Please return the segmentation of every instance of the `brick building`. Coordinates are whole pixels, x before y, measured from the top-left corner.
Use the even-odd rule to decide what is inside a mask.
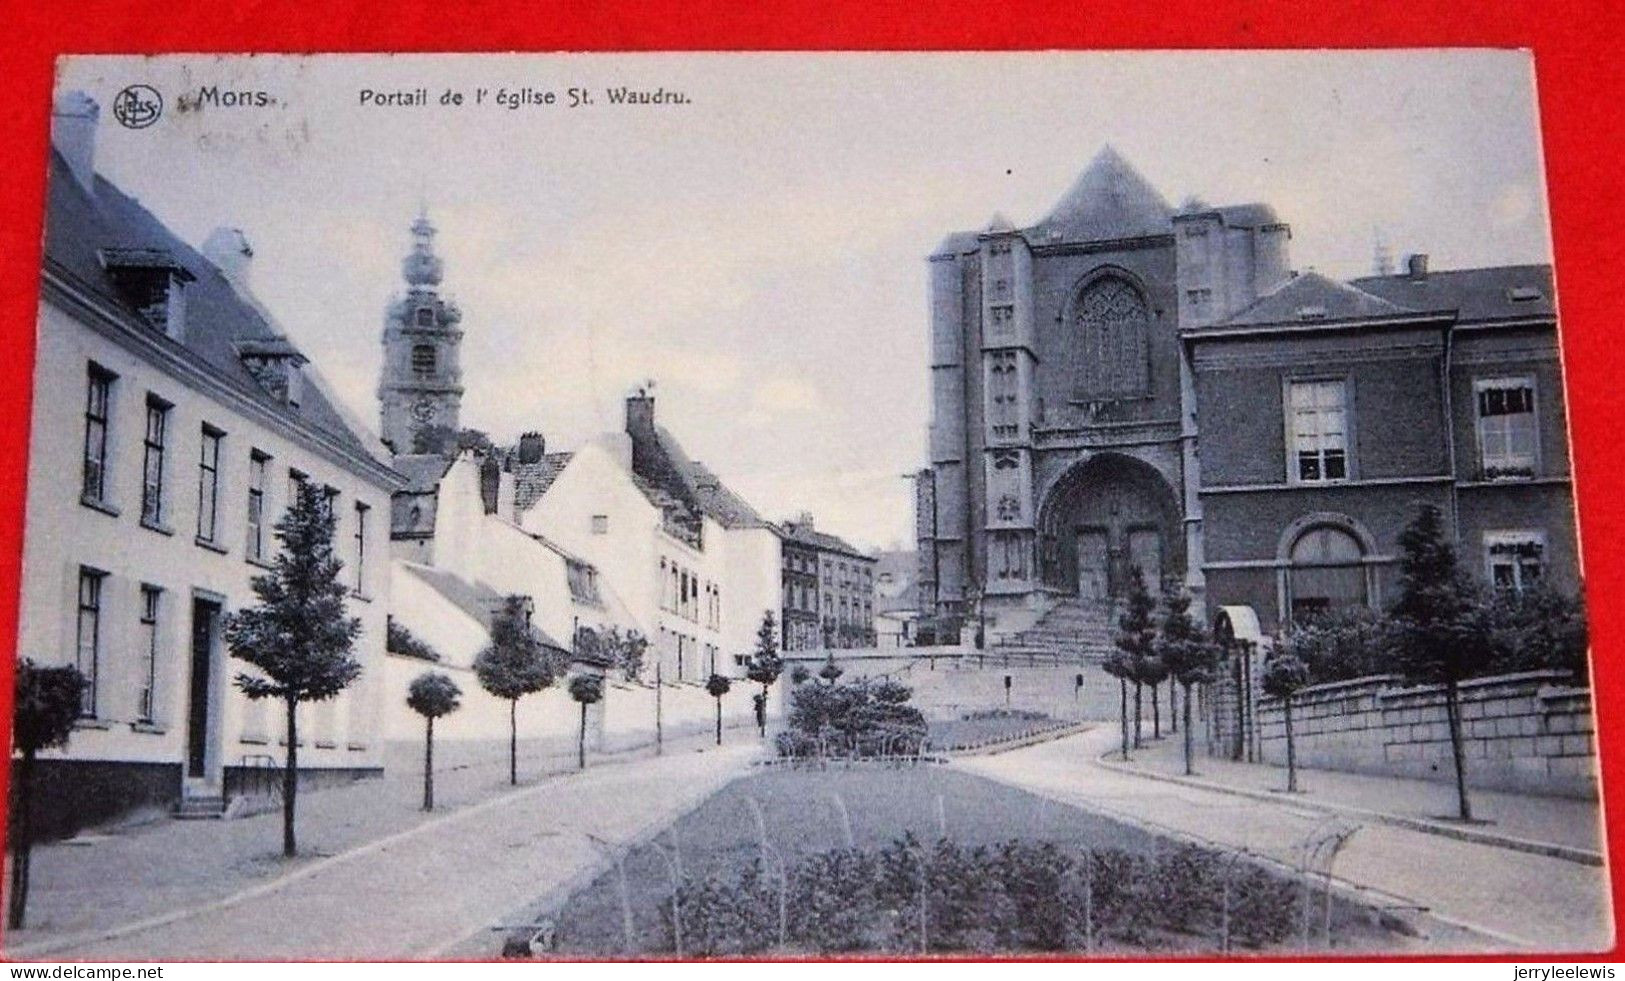
[[[816,557],[816,591],[813,598],[817,614],[817,632],[810,646],[849,648],[873,646],[876,639],[874,619],[875,583],[875,560],[838,537],[816,529],[811,515],[804,512],[795,520],[784,522],[780,529],[786,555],[792,552]],[[800,622],[804,611],[786,609],[783,615],[787,622]]]
[[[1117,154],[1107,147],[1042,222],[1021,230],[997,216],[984,232],[951,234],[930,258],[933,409],[929,468],[917,477],[921,607],[945,630],[976,617],[996,636],[1101,615],[1138,567],[1151,582],[1184,585],[1209,605],[1249,604],[1267,630],[1300,612],[1359,603],[1377,606],[1391,597],[1399,531],[1425,500],[1445,510],[1466,564],[1488,580],[1514,588],[1542,576],[1572,590],[1578,575],[1550,268],[1541,265],[1430,272],[1424,255],[1411,257],[1404,272],[1343,283],[1290,269],[1290,229],[1267,204],[1172,207]]]

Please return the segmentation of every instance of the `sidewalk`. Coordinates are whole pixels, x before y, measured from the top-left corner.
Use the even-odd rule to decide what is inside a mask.
[[[1600,951],[1612,947],[1613,923],[1607,870],[1594,865],[1442,835],[1377,820],[1352,819],[1359,828],[1335,860],[1334,878],[1378,908],[1425,913],[1426,944],[1438,953],[1522,950],[1526,952]],[[1079,735],[1001,754],[952,761],[952,766],[1153,830],[1224,848],[1241,849],[1294,868],[1302,859],[1305,845],[1327,824],[1326,810],[1299,795],[1246,792],[1173,781],[1166,773],[1102,763],[1118,739],[1114,726],[1103,726]],[[1167,770],[1179,761],[1176,744],[1141,754],[1166,761]]]
[[[1142,775],[1165,777],[1210,789],[1249,795],[1272,795],[1295,805],[1383,816],[1405,827],[1527,850],[1540,848],[1567,858],[1601,864],[1603,849],[1602,807],[1598,801],[1470,789],[1469,795],[1475,819],[1484,823],[1465,825],[1454,819],[1458,805],[1454,783],[1303,768],[1298,768],[1299,795],[1285,796],[1287,776],[1284,766],[1240,762],[1207,756],[1199,740],[1193,748],[1194,777],[1185,776],[1182,735],[1175,734],[1132,751],[1128,765],[1113,751],[1100,758],[1103,764]]]
[[[13,959],[56,954],[103,958],[403,956],[423,943],[420,936],[377,937],[377,901],[401,902],[398,892],[368,886],[386,880],[393,870],[463,854],[461,859],[411,883],[408,892],[439,893],[455,880],[481,899],[460,910],[449,897],[437,922],[462,925],[472,909],[501,916],[499,879],[532,861],[560,861],[571,870],[595,854],[584,841],[557,841],[564,825],[590,821],[586,829],[610,838],[666,815],[697,788],[709,793],[744,769],[761,748],[754,732],[730,731],[720,752],[705,733],[668,741],[661,759],[647,743],[610,756],[589,757],[587,772],[576,772],[573,748],[521,744],[520,788],[507,785],[506,745],[489,764],[437,771],[435,813],[421,812],[422,768],[394,767],[381,779],[301,795],[298,816],[300,857],[285,861],[280,854],[280,811],[232,820],[186,822],[167,820],[38,847],[34,854],[27,929],[4,936],[4,954]],[[243,900],[253,896],[253,915],[221,913],[218,906]],[[513,892],[515,905],[535,895],[533,879]],[[150,925],[111,942],[101,939],[136,924]],[[267,920],[269,906],[288,905],[285,916]],[[475,861],[471,853],[494,848],[496,852]],[[325,908],[314,920],[302,910]],[[603,799],[603,787],[624,787]]]

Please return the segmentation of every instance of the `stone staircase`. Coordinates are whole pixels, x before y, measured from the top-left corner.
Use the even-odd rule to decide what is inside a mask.
[[[1116,631],[1117,609],[1111,601],[1068,598],[1057,604],[1030,627],[1001,640],[999,646],[1012,651],[1045,653],[1049,655],[1097,662],[1113,650]]]
[[[223,795],[186,795],[176,802],[173,816],[178,820],[198,820],[219,819],[223,817],[226,810],[226,801]]]

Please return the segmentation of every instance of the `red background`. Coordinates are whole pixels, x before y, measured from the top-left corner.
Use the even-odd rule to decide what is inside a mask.
[[[1576,486],[1591,623],[1605,803],[1610,812],[1625,806],[1625,608],[1625,565],[1611,546],[1625,537],[1625,508],[1613,500],[1625,468],[1615,434],[1625,419],[1625,385],[1616,385],[1612,332],[1625,320],[1625,288],[1615,282],[1625,215],[1616,141],[1625,120],[1625,59],[1616,42],[1625,30],[1625,3],[1458,1],[1264,3],[1235,0],[1120,0],[1101,2],[840,0],[827,3],[693,0],[598,3],[526,3],[519,0],[434,0],[198,3],[42,0],[31,10],[0,3],[8,48],[0,65],[0,125],[9,177],[0,206],[0,325],[6,347],[0,383],[0,637],[15,640],[46,148],[54,57],[67,53],[398,51],[831,49],[1263,48],[1485,46],[1534,50],[1552,219]],[[0,717],[10,717],[12,658],[0,658]],[[1610,868],[1617,908],[1625,882],[1625,862]],[[1625,845],[1625,820],[1609,828],[1610,852]]]

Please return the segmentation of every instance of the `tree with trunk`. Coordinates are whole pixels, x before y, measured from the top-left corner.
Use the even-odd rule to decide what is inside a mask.
[[[409,707],[426,720],[423,811],[432,811],[434,807],[433,762],[434,730],[435,720],[456,711],[460,706],[461,690],[449,676],[438,672],[425,672],[411,682],[406,700]]]
[[[712,674],[706,684],[706,690],[716,701],[716,744],[720,746],[722,742],[722,699],[731,689],[731,680],[719,674]]]
[[[570,681],[568,688],[571,698],[580,705],[580,717],[578,733],[578,769],[585,769],[586,763],[585,749],[588,707],[603,698],[603,678],[595,674],[582,673],[574,676]]]
[[[491,643],[476,655],[473,666],[477,679],[485,691],[510,703],[510,785],[517,785],[517,703],[520,698],[543,690],[554,684],[562,670],[558,654],[548,649],[530,623],[529,602],[526,597],[514,595],[506,597],[503,607],[493,618],[490,630]]]
[[[1170,678],[1169,690],[1172,695],[1177,687],[1183,687],[1184,703],[1184,758],[1186,775],[1194,775],[1192,699],[1194,685],[1209,683],[1215,675],[1221,653],[1219,648],[1190,613],[1191,596],[1182,589],[1168,588],[1163,596],[1163,613],[1159,626],[1157,645],[1159,657],[1168,669]]]
[[[1400,671],[1411,683],[1441,685],[1443,690],[1456,779],[1459,819],[1473,821],[1466,779],[1459,683],[1487,660],[1489,652],[1488,617],[1474,581],[1457,563],[1455,552],[1445,537],[1442,514],[1435,505],[1424,505],[1398,538],[1401,549],[1399,597],[1389,611],[1394,623],[1395,659]]]
[[[1107,673],[1119,681],[1120,691],[1120,709],[1121,755],[1125,762],[1129,760],[1130,736],[1128,705],[1128,684],[1133,671],[1132,664],[1128,655],[1119,649],[1111,653],[1103,660],[1102,667]]]
[[[1115,646],[1124,655],[1128,672],[1125,677],[1134,685],[1134,711],[1133,746],[1139,748],[1142,742],[1142,692],[1147,680],[1161,670],[1160,665],[1155,665],[1156,626],[1152,618],[1156,603],[1147,590],[1143,575],[1138,566],[1132,567],[1125,607],[1119,619]]]
[[[17,663],[15,679],[12,752],[18,759],[12,787],[9,833],[12,863],[7,923],[11,930],[23,929],[30,879],[31,853],[33,841],[32,811],[36,757],[40,750],[66,746],[79,715],[88,680],[75,666],[41,667],[26,658]]]
[[[1308,664],[1298,656],[1288,641],[1279,642],[1266,654],[1261,679],[1261,686],[1265,694],[1278,698],[1282,701],[1287,757],[1287,793],[1298,793],[1295,747],[1295,735],[1292,711],[1294,695],[1310,683]]]
[[[757,705],[757,716],[759,735],[765,739],[766,707],[770,687],[779,677],[783,670],[783,661],[779,654],[778,639],[778,627],[772,611],[766,611],[758,629],[756,646],[750,658],[746,674],[749,680],[761,685],[760,701]]]
[[[298,704],[335,698],[360,675],[362,667],[351,652],[362,630],[359,618],[347,616],[348,586],[341,579],[343,564],[333,553],[335,517],[327,490],[309,481],[300,483],[297,495],[276,526],[275,535],[282,545],[270,571],[251,580],[259,603],[228,616],[224,632],[230,654],[259,670],[257,674],[239,673],[233,683],[249,700],[276,699],[284,705],[286,751],[283,782],[283,855],[290,858],[297,853],[295,826],[299,735],[297,729]]]

